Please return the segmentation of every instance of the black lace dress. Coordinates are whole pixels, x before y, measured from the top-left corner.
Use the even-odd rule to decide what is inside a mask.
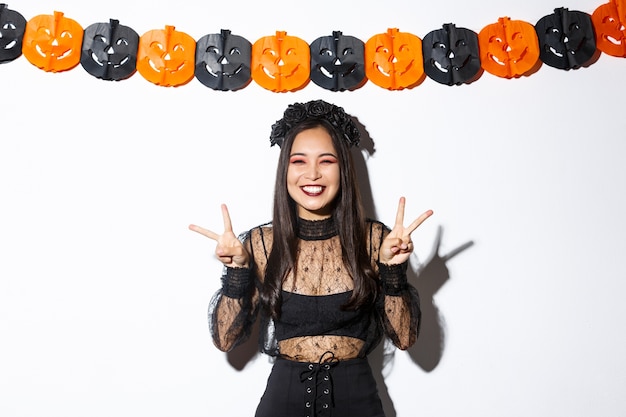
[[[379,275],[379,296],[372,308],[347,311],[340,308],[351,296],[353,282],[342,261],[341,246],[333,218],[324,220],[316,221],[299,220],[298,233],[299,240],[295,274],[289,274],[283,284],[281,317],[275,321],[265,315],[259,304],[258,290],[263,285],[264,269],[272,246],[273,238],[271,224],[261,225],[243,234],[241,238],[252,257],[250,268],[225,268],[222,277],[222,287],[211,300],[209,311],[209,323],[214,342],[219,349],[228,351],[247,339],[256,320],[260,314],[259,351],[277,358],[264,395],[256,415],[277,417],[314,416],[343,416],[375,417],[383,416],[374,381],[365,357],[386,337],[398,348],[405,349],[414,343],[418,335],[420,314],[417,290],[407,282],[406,272],[407,264],[387,265],[379,263],[380,246],[389,229],[378,221],[368,220],[367,246],[372,265]],[[356,388],[355,379],[362,385]],[[320,374],[325,369],[330,373]],[[341,378],[348,379],[340,384]]]

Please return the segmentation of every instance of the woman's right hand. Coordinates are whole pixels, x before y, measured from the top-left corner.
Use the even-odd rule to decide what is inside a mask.
[[[236,268],[249,267],[249,254],[241,242],[233,232],[230,216],[226,205],[222,203],[221,207],[224,224],[224,231],[221,235],[209,230],[193,224],[189,225],[189,229],[205,236],[217,242],[217,246],[215,252],[217,258],[226,266]]]

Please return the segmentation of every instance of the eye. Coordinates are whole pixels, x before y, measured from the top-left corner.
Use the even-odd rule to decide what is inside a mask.
[[[321,164],[332,164],[337,163],[337,160],[334,158],[325,158],[320,161]]]
[[[292,157],[290,160],[290,164],[299,165],[303,164],[307,161],[304,160],[304,158],[298,157]]]

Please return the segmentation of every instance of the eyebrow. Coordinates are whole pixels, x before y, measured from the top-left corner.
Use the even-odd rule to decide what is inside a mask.
[[[338,157],[334,154],[330,152],[326,152],[328,153],[323,153],[318,156],[319,157],[324,157],[331,156],[338,159]],[[290,158],[292,156],[305,156],[309,155],[303,152],[297,152],[295,153],[290,154]]]

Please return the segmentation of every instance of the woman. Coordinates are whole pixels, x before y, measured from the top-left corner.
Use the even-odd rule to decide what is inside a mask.
[[[406,349],[414,343],[418,334],[420,313],[417,291],[407,281],[406,273],[409,256],[413,249],[410,235],[433,211],[426,211],[408,226],[404,226],[405,198],[400,198],[395,224],[391,230],[378,221],[365,219],[349,148],[359,142],[359,131],[341,107],[319,100],[289,105],[283,117],[272,126],[271,143],[281,147],[276,177],[272,222],[253,228],[238,238],[233,232],[227,207],[222,205],[224,231],[221,235],[192,224],[190,229],[217,241],[216,255],[225,266],[222,278],[222,287],[212,299],[209,313],[211,334],[218,348],[226,352],[246,340],[259,312],[260,316],[260,351],[276,358],[266,388],[256,412],[256,417],[336,416],[383,417],[384,413],[373,376],[366,357],[386,335],[399,349]]]

